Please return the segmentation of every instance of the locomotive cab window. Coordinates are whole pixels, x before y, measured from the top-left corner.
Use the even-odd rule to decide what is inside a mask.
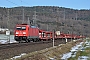
[[[16,27],[16,30],[26,30],[26,27]]]
[[[21,30],[23,28],[19,27],[16,27],[16,30]]]
[[[26,27],[22,27],[22,30],[26,30]]]

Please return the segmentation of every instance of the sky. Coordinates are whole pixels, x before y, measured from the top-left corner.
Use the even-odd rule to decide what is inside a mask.
[[[90,0],[1,0],[0,3],[0,7],[7,7],[7,8],[21,6],[25,6],[29,7],[36,6],[56,6],[68,8],[77,9],[90,9]]]

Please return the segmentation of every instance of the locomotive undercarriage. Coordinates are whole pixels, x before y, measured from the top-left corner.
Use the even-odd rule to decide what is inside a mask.
[[[30,38],[29,36],[29,38],[25,36],[19,36],[21,37],[16,36],[14,37],[16,41],[21,42],[35,42],[40,41],[39,38]]]

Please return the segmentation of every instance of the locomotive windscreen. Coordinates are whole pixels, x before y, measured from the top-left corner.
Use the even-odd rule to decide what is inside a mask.
[[[24,26],[19,26],[21,27],[16,27],[16,30],[26,30],[26,27]]]

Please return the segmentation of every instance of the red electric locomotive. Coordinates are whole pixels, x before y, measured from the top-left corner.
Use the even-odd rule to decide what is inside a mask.
[[[29,42],[32,41],[38,41],[39,39],[39,29],[38,28],[34,26],[30,26],[27,24],[19,24],[17,25],[16,26],[15,33],[14,34],[14,38],[15,40],[20,42],[23,41]]]

